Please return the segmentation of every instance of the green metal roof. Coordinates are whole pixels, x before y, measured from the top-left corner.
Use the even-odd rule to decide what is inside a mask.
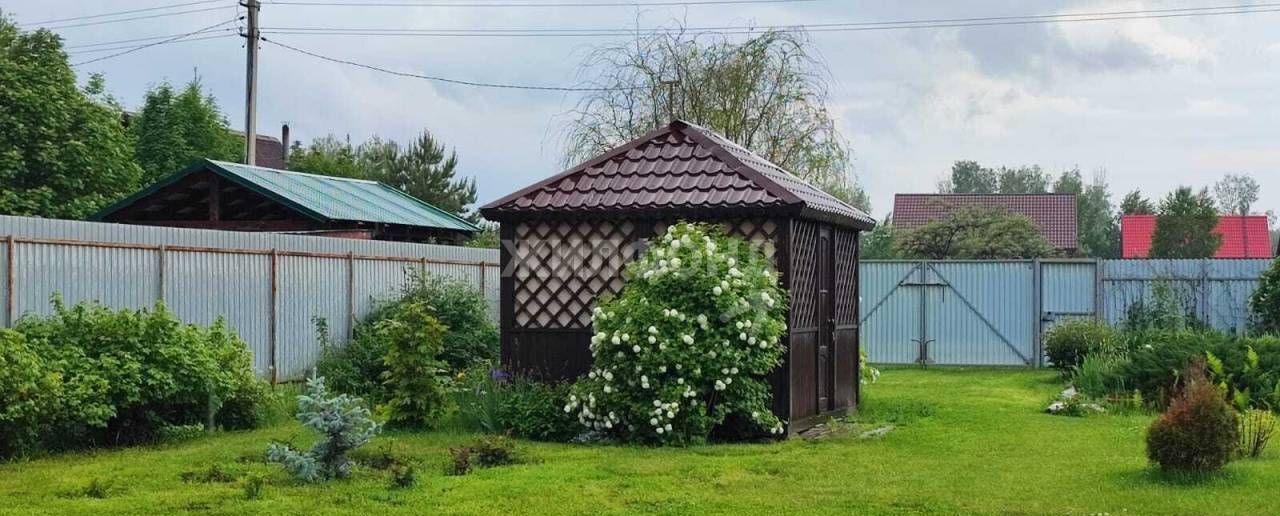
[[[430,205],[387,185],[373,181],[325,176],[211,160],[202,160],[189,167],[105,209],[92,218],[99,219],[130,204],[191,173],[202,170],[208,170],[286,205],[318,220],[327,221],[340,220],[392,224],[473,232],[481,230],[462,218]]]

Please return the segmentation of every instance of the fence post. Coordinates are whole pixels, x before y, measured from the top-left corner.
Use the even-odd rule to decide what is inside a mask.
[[[1038,257],[1032,260],[1032,283],[1032,291],[1034,312],[1032,325],[1034,334],[1034,351],[1036,355],[1034,362],[1028,365],[1035,367],[1043,366],[1043,341],[1044,319],[1045,318],[1043,301],[1044,295],[1044,284],[1043,263]]]
[[[165,273],[166,265],[166,246],[162,244],[158,249],[158,293],[157,297],[159,301],[163,303],[166,302],[165,293],[165,283],[166,277]]]
[[[354,267],[355,263],[354,256],[354,252],[349,252],[347,259],[347,304],[348,320],[347,337],[348,341],[354,338],[354,326],[356,325],[354,281]]]
[[[11,327],[14,322],[15,316],[15,295],[16,291],[15,280],[16,276],[15,272],[16,268],[15,262],[16,256],[16,241],[13,235],[7,237],[6,260],[6,325]]]
[[[269,366],[272,386],[278,383],[277,330],[277,323],[278,273],[278,254],[277,250],[273,248],[270,254],[270,287],[269,318]]]
[[[1106,322],[1104,310],[1106,285],[1104,268],[1105,260],[1099,259],[1094,259],[1093,263],[1094,269],[1095,292],[1094,301],[1094,319],[1098,322]]]

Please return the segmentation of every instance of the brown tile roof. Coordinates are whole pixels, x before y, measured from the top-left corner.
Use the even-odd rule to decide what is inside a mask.
[[[893,222],[895,229],[913,229],[926,223],[946,217],[955,210],[963,207],[976,206],[998,208],[1029,217],[1053,246],[1058,249],[1073,250],[1078,248],[1076,199],[1074,194],[896,194],[894,203]]]
[[[705,128],[678,120],[562,173],[532,185],[484,206],[481,211],[488,219],[499,220],[521,213],[678,213],[691,211],[778,210],[865,229],[875,224],[868,215],[805,182],[758,155]]]

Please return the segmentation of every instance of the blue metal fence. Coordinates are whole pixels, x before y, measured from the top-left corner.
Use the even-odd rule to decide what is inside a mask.
[[[874,362],[973,365],[1043,366],[1042,335],[1060,321],[1072,318],[1099,318],[1113,324],[1122,324],[1132,306],[1152,302],[1160,284],[1186,311],[1215,328],[1230,332],[1243,332],[1248,325],[1248,300],[1262,271],[1271,265],[1269,260],[1054,260],[1006,261],[869,261],[861,263],[862,343]]]

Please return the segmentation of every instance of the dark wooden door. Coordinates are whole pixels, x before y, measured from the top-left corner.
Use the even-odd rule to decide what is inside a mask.
[[[816,370],[818,413],[833,410],[835,377],[834,372],[833,346],[834,342],[833,331],[834,322],[833,303],[833,262],[832,236],[829,226],[822,226],[819,232],[818,244],[816,254],[818,272],[816,289],[817,293],[818,324]]]

